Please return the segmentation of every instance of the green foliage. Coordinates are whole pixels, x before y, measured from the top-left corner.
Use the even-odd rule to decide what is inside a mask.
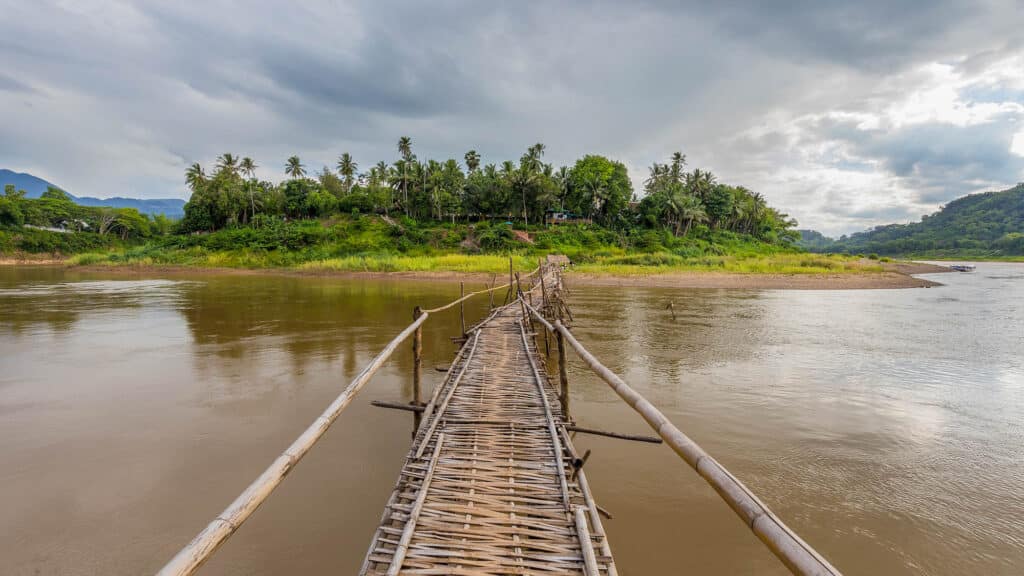
[[[21,252],[35,254],[45,254],[68,255],[99,250],[109,250],[123,247],[124,243],[118,237],[111,235],[102,236],[94,233],[82,232],[63,233],[29,228],[0,228],[0,253],[12,253]]]
[[[568,184],[563,202],[564,208],[572,212],[585,215],[604,225],[613,225],[622,217],[633,194],[632,186],[625,164],[610,160],[602,156],[587,155],[576,162],[568,174]]]
[[[579,262],[661,266],[742,251],[764,252],[787,251],[794,221],[768,207],[760,194],[718,183],[708,171],[684,172],[685,158],[677,153],[667,165],[654,164],[639,207],[631,205],[633,189],[624,163],[591,154],[560,170],[543,161],[546,147],[539,143],[528,148],[518,161],[484,165],[473,150],[465,155],[467,173],[454,158],[443,161],[417,159],[410,139],[403,137],[398,144],[399,159],[391,164],[379,162],[360,175],[356,160],[346,152],[338,157],[337,174],[327,167],[310,179],[299,157],[290,157],[284,164],[289,179],[276,184],[255,179],[255,161],[228,153],[221,155],[209,175],[199,163],[185,171],[185,182],[193,192],[177,225],[161,216],[151,219],[131,209],[89,208],[76,205],[66,194],[54,188],[35,201],[9,189],[0,200],[0,224],[18,230],[22,224],[78,230],[84,240],[70,234],[6,236],[7,245],[24,250],[75,252],[116,248],[105,261],[238,266],[292,266],[323,260],[359,258],[393,262],[400,257],[441,257],[452,254],[516,254],[531,258],[558,251]],[[546,210],[570,211],[589,223],[543,225]],[[1016,244],[1020,238],[1007,237],[1006,244]],[[96,262],[93,255],[81,259]]]
[[[118,246],[123,242],[138,242],[154,234],[153,224],[157,221],[165,232],[170,226],[168,220],[162,216],[153,219],[131,208],[88,207],[78,205],[63,191],[51,187],[37,199],[26,198],[24,192],[15,190],[8,186],[0,200],[0,226],[7,228],[3,246],[0,250],[40,253],[71,254],[105,247]],[[58,229],[58,231],[42,230],[38,228]]]

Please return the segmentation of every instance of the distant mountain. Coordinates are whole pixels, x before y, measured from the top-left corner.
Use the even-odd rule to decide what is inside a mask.
[[[91,197],[76,197],[66,190],[47,181],[27,173],[18,173],[5,169],[0,169],[0,190],[7,184],[14,184],[17,189],[26,191],[26,196],[30,198],[38,198],[50,186],[63,190],[77,203],[84,206],[103,206],[117,208],[134,208],[143,213],[154,214],[163,214],[172,218],[183,218],[185,201],[181,199],[140,199],[117,197],[102,199]]]
[[[835,240],[825,236],[821,233],[814,230],[801,229],[796,231],[800,234],[800,238],[797,242],[797,245],[808,250],[815,251],[823,251],[828,249],[834,244]]]
[[[952,201],[936,213],[924,216],[920,222],[879,226],[869,230],[842,237],[834,241],[813,230],[801,231],[801,245],[812,251],[823,252],[874,253],[886,255],[946,256],[955,257],[969,256],[986,257],[1024,255],[1024,182],[1009,190],[968,195]]]
[[[57,188],[63,189],[47,181],[27,173],[18,173],[5,169],[0,169],[0,190],[8,184],[13,184],[19,190],[25,190],[28,198],[38,198],[50,186]]]

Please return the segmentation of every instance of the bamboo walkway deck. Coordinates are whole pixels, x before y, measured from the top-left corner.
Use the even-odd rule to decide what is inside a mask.
[[[562,298],[563,287],[557,260],[525,275],[537,284],[524,295],[510,258],[509,283],[472,293],[434,309],[415,308],[413,322],[387,344],[305,431],[256,478],[244,491],[161,569],[157,576],[191,576],[251,516],[326,431],[403,342],[413,336],[413,394],[418,406],[381,405],[423,412],[412,445],[359,574],[368,575],[511,574],[617,576],[614,560],[582,467],[586,458],[579,458],[567,433],[568,389],[565,351],[570,349],[631,408],[637,412],[667,446],[703,478],[792,573],[801,576],[841,576],[840,572],[781,520],[750,489],[674,425],[663,413],[603,364],[578,341],[564,321],[573,319]],[[512,303],[496,309],[469,331],[451,367],[425,407],[420,403],[422,326],[430,315],[460,306],[460,323],[465,331],[463,302],[476,295],[493,293],[507,288]],[[535,342],[534,328],[543,331],[547,350],[549,334],[555,337],[560,387],[556,393]],[[646,442],[651,439],[571,426],[575,430]],[[540,295],[540,311],[531,304]]]
[[[548,378],[546,369],[518,302],[498,309],[470,331],[444,381],[433,393],[361,570],[363,575],[425,574],[600,574],[617,575],[599,515],[577,456],[565,428],[556,390]]]

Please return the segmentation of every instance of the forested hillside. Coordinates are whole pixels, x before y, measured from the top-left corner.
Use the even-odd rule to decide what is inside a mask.
[[[830,241],[814,231],[801,231],[802,239],[800,245],[810,250],[820,252],[876,253],[886,255],[905,255],[925,257],[999,257],[1024,255],[1024,183],[1008,190],[969,195],[950,202],[937,213],[924,216],[920,222],[879,226],[873,229]]]

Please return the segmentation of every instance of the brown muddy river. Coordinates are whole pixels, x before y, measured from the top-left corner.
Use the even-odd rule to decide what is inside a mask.
[[[800,534],[846,574],[1024,574],[1024,265],[982,263],[975,273],[936,275],[946,286],[931,289],[855,291],[671,290],[570,286],[578,338],[738,476]],[[451,284],[261,276],[125,277],[42,268],[0,268],[0,574],[152,574],[216,515],[310,423],[374,354],[410,321],[412,308],[448,302],[459,290]],[[410,443],[411,415],[368,406],[371,399],[408,400],[412,355],[404,345],[270,499],[204,567],[202,574],[356,574]],[[622,574],[786,574],[782,566],[704,482],[666,447],[580,435],[575,439],[579,450],[593,449],[587,474],[598,502],[615,516],[604,523]],[[582,425],[645,434],[646,424],[576,360],[570,368],[573,413]],[[443,376],[429,367],[450,361],[458,315],[432,317],[424,329],[425,375],[432,386]],[[487,306],[482,298],[469,308],[474,318]],[[670,299],[676,304],[677,321],[664,308]]]

